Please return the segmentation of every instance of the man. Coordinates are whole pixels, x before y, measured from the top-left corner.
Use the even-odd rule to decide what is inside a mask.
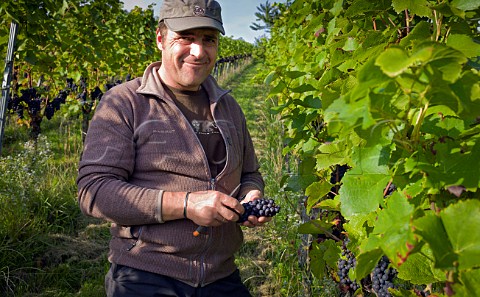
[[[220,5],[214,0],[165,0],[161,8],[156,46],[162,51],[162,60],[147,67],[143,76],[113,88],[104,95],[91,122],[86,138],[77,180],[79,204],[85,214],[111,221],[111,236],[109,260],[112,264],[106,278],[107,296],[251,296],[240,279],[233,259],[243,240],[243,234],[237,220],[244,210],[240,202],[261,198],[264,184],[243,113],[229,92],[221,89],[210,74],[215,64],[220,33],[224,34]],[[271,219],[250,217],[244,226],[253,227],[261,225]],[[192,236],[199,226],[202,232],[197,236]]]

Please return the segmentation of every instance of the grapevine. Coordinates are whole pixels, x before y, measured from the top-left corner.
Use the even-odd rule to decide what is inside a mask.
[[[278,5],[282,15],[272,27],[270,40],[261,45],[268,66],[262,78],[271,86],[270,97],[278,103],[272,111],[281,116],[285,130],[285,154],[292,154],[304,164],[310,164],[308,172],[285,178],[288,191],[303,192],[308,197],[304,206],[312,219],[299,226],[299,232],[317,236],[310,251],[312,257],[311,270],[319,279],[338,270],[345,287],[350,290],[350,281],[344,268],[348,263],[341,254],[342,236],[348,234],[350,250],[355,254],[355,268],[347,273],[362,285],[362,292],[385,296],[427,295],[418,286],[430,288],[433,296],[480,296],[480,264],[472,247],[480,245],[475,227],[480,223],[480,143],[478,102],[480,85],[479,60],[480,53],[478,21],[480,14],[480,1],[419,1],[388,0],[384,1],[298,1]],[[381,273],[373,272],[379,262]],[[333,254],[339,254],[335,262],[331,260]],[[388,258],[388,268],[383,268]]]

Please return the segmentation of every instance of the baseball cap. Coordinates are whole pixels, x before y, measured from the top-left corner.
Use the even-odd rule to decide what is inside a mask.
[[[159,21],[164,21],[169,30],[176,32],[197,28],[212,28],[217,30],[224,34],[225,34],[221,16],[221,6],[217,1],[211,0],[164,0],[160,10]]]

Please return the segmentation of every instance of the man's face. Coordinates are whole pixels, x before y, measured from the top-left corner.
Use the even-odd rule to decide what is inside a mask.
[[[218,38],[219,32],[212,29],[194,29],[180,32],[175,32],[168,30],[166,36],[162,37],[157,29],[157,46],[162,52],[162,64],[160,70],[160,76],[165,84],[180,90],[188,90],[195,91],[199,89],[200,85],[208,76],[211,72],[215,64],[218,48]]]

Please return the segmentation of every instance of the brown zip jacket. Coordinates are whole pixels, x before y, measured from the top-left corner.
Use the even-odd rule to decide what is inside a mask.
[[[111,236],[109,261],[139,269],[172,277],[194,286],[203,286],[233,273],[235,269],[234,254],[242,244],[243,236],[240,226],[235,223],[228,223],[218,227],[210,227],[206,233],[196,237],[191,234],[197,227],[191,220],[183,219],[159,223],[155,212],[160,191],[188,191],[215,190],[229,194],[241,183],[240,189],[233,196],[240,197],[255,188],[263,192],[264,185],[250,135],[247,129],[245,117],[239,105],[229,93],[219,87],[213,77],[209,77],[202,85],[209,95],[212,114],[225,142],[227,154],[226,165],[216,178],[212,179],[204,150],[191,126],[162,86],[158,72],[161,62],[154,62],[145,71],[143,77],[118,85],[104,94],[91,121],[85,141],[77,178],[79,206],[86,215],[104,219],[111,222]]]

